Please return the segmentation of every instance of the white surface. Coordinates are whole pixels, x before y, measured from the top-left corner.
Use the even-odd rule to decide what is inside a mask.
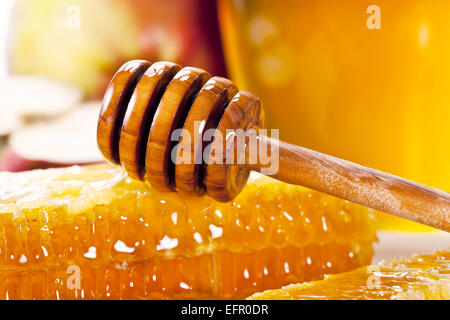
[[[10,145],[13,152],[22,158],[27,160],[44,161],[57,164],[90,163],[103,161],[103,157],[97,147],[96,136],[98,113],[101,105],[100,101],[83,104],[60,118],[50,122],[39,123],[25,127],[13,133],[10,138]]]
[[[375,253],[372,263],[376,263],[382,260],[386,260],[394,258],[407,257],[416,254],[428,254],[439,250],[450,249],[450,234],[445,232],[413,233],[407,232],[378,231],[379,242],[374,245]]]
[[[74,86],[43,77],[19,75],[12,75],[0,80],[0,90],[1,104],[2,108],[11,113],[21,116],[47,115],[51,116],[60,114],[79,104],[82,98],[82,93],[80,89]]]
[[[9,134],[16,129],[21,125],[21,121],[18,116],[12,113],[8,112],[8,110],[0,107],[0,137],[5,136]]]

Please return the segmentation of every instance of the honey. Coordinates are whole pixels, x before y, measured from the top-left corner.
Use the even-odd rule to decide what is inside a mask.
[[[441,251],[434,254],[418,256],[382,262],[377,265],[367,266],[345,273],[327,276],[326,279],[302,284],[293,284],[278,290],[273,290],[255,294],[249,299],[304,299],[308,300],[317,299],[354,299],[363,300],[367,299],[416,300],[421,299],[432,300],[450,300],[450,251]]]
[[[21,173],[0,173],[0,299],[153,299],[182,298],[197,299],[243,298],[259,291],[278,288],[286,284],[320,279],[326,274],[347,271],[369,263],[373,253],[372,244],[376,239],[372,210],[298,186],[289,185],[257,174],[252,176],[244,190],[233,202],[221,203],[207,197],[194,197],[176,193],[160,193],[148,184],[130,179],[120,168],[108,165],[30,171]]]
[[[450,79],[450,64],[446,58],[450,51],[449,36],[450,4],[445,1],[412,0],[407,2],[382,0],[374,2],[359,0],[342,2],[333,0],[313,1],[308,0],[288,1],[282,4],[268,0],[221,0],[219,4],[219,14],[226,58],[231,77],[238,86],[259,96],[264,103],[267,117],[267,127],[280,129],[280,139],[444,190],[450,191],[450,152],[449,141],[450,97],[448,90]],[[377,213],[380,228],[428,232],[431,228],[383,213]],[[374,6],[379,14],[379,29],[370,27],[374,18]]]

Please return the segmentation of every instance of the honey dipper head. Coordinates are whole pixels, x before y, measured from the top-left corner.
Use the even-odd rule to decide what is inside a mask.
[[[242,164],[226,164],[226,150],[233,142],[229,134],[230,130],[243,129],[258,129],[263,127],[264,114],[260,100],[249,92],[241,91],[229,80],[219,77],[213,77],[202,69],[181,66],[170,62],[157,62],[152,64],[143,60],[132,60],[121,66],[112,79],[106,91],[98,122],[97,141],[100,150],[108,161],[122,166],[132,178],[150,182],[156,188],[163,191],[181,191],[199,195],[206,193],[217,200],[228,201],[234,198],[245,186],[250,170]],[[220,143],[214,143],[220,140],[225,139]]]

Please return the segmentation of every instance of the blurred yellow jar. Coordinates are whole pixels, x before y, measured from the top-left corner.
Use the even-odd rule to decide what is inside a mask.
[[[260,96],[266,107],[269,127],[278,128],[282,139],[446,190],[450,190],[450,1],[428,1],[422,0],[400,1],[372,1],[298,0],[284,1],[262,0],[221,0],[219,13],[228,67],[232,77],[242,87]],[[385,217],[380,224],[389,228],[416,228],[412,223],[404,224],[403,220]]]

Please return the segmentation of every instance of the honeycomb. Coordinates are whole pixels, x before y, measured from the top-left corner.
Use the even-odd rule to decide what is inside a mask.
[[[418,256],[382,262],[378,265],[367,266],[345,273],[327,276],[322,280],[299,284],[293,284],[277,290],[273,290],[255,294],[249,298],[254,300],[263,299],[290,299],[297,300],[304,299],[308,300],[319,299],[347,300],[352,299],[358,300],[379,299],[404,300],[450,300],[450,251],[441,251],[434,254]]]
[[[252,176],[244,190],[233,202],[220,203],[208,197],[195,197],[173,193],[160,193],[148,184],[130,179],[120,168],[108,165],[39,170],[20,173],[0,173],[0,299],[224,299],[243,298],[262,290],[277,288],[290,283],[320,279],[325,274],[342,272],[370,263],[373,252],[372,244],[376,239],[372,211],[364,207],[301,187],[285,184],[257,174]]]

